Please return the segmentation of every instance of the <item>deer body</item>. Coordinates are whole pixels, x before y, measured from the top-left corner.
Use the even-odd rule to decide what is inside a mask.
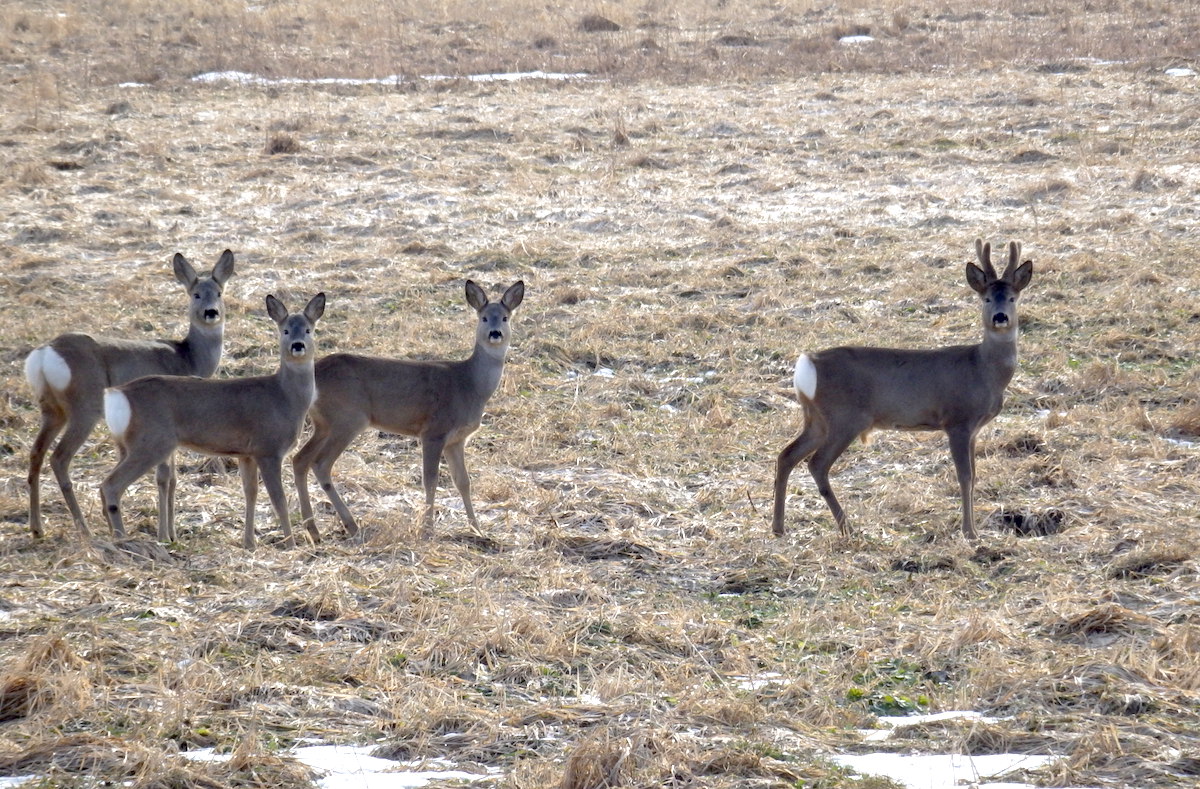
[[[421,361],[388,359],[340,353],[326,357],[316,364],[317,398],[310,413],[314,434],[292,460],[298,490],[303,522],[311,529],[315,528],[306,475],[311,467],[350,536],[357,534],[359,526],[332,482],[332,465],[359,434],[369,426],[389,432],[418,437],[422,445],[422,478],[427,501],[422,520],[427,530],[432,522],[440,457],[444,455],[472,526],[478,528],[471,500],[469,478],[465,463],[465,445],[470,436],[479,428],[486,403],[499,385],[510,340],[509,318],[523,299],[523,281],[510,286],[498,302],[490,302],[484,290],[468,279],[466,286],[467,300],[480,317],[472,356],[462,361]]]
[[[225,380],[210,380],[170,376],[149,376],[105,393],[105,415],[122,457],[100,488],[108,520],[118,538],[125,535],[119,501],[128,486],[154,466],[166,461],[179,446],[201,452],[238,458],[246,500],[246,513],[243,546],[250,550],[255,546],[254,513],[259,471],[287,542],[292,540],[282,479],[282,459],[295,443],[315,394],[313,327],[324,311],[325,295],[317,293],[301,313],[289,315],[284,305],[272,296],[267,297],[268,312],[280,327],[280,368],[272,375]],[[173,503],[168,499],[166,503],[173,532]],[[164,536],[160,511],[160,539]]]
[[[805,427],[799,436],[785,447],[777,459],[773,532],[783,535],[788,477],[795,466],[804,460],[843,534],[848,534],[847,519],[829,484],[829,469],[856,437],[866,438],[873,429],[938,430],[946,431],[962,496],[962,531],[970,540],[975,538],[973,504],[975,442],[978,431],[995,417],[1002,407],[1004,390],[1015,372],[1017,357],[1016,298],[1032,277],[1032,262],[1018,266],[1020,246],[1010,243],[1008,268],[998,277],[990,261],[990,247],[977,240],[977,253],[983,268],[967,263],[967,282],[981,295],[984,338],[980,344],[915,350],[868,347],[839,347],[799,356],[793,380],[805,414]]]
[[[40,496],[40,475],[45,456],[56,436],[63,433],[51,456],[51,467],[80,534],[88,536],[88,528],[74,493],[68,466],[102,416],[104,390],[144,376],[158,374],[209,377],[215,373],[222,355],[224,320],[223,286],[234,273],[234,255],[226,249],[209,276],[199,276],[181,253],[174,256],[173,264],[175,276],[189,294],[189,330],[185,339],[144,341],[98,337],[80,333],[67,333],[32,351],[25,361],[25,374],[41,406],[41,425],[31,449],[28,479],[30,502],[29,525],[35,538],[43,535]],[[159,469],[160,486],[173,485],[174,468]]]

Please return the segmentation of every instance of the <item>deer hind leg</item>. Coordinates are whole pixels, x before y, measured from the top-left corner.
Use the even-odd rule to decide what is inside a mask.
[[[86,538],[90,534],[84,517],[75,495],[69,473],[70,464],[101,418],[98,399],[94,407],[78,407],[71,412],[67,419],[66,428],[52,453],[50,464],[70,512],[82,536]]]
[[[819,423],[810,420],[798,437],[788,444],[780,453],[777,459],[774,492],[773,533],[777,536],[785,535],[785,512],[788,480],[794,467],[809,457],[820,445],[823,439],[824,428]]]
[[[302,522],[310,534],[316,531],[315,518],[312,507],[308,486],[308,472],[313,466],[314,461],[319,455],[328,437],[328,428],[323,424],[313,419],[314,430],[308,441],[293,456],[292,466],[294,479],[297,489]]]
[[[174,542],[177,538],[175,527],[175,494],[177,482],[177,477],[173,454],[166,462],[159,464],[156,473],[156,480],[158,491],[159,512],[158,517],[158,539],[163,542]]]
[[[962,532],[968,540],[975,540],[977,536],[974,526],[973,499],[973,492],[975,477],[975,460],[976,430],[971,428],[956,428],[948,431],[949,445],[962,497]]]
[[[40,494],[40,478],[45,456],[50,445],[63,429],[67,421],[66,414],[60,409],[51,404],[43,402],[40,428],[31,448],[28,474],[29,498],[29,526],[34,537],[39,538],[44,535],[41,513]]]
[[[818,491],[829,507],[843,536],[849,536],[850,531],[845,514],[832,489],[829,479],[829,473],[832,466],[864,428],[855,427],[843,427],[837,431],[829,431],[824,440],[808,460],[808,469],[817,486]]]
[[[447,444],[444,451],[452,479],[462,498],[469,523],[475,531],[479,532],[479,525],[473,509],[471,495],[471,484],[465,461],[465,447],[466,443],[465,439],[451,444]]]
[[[160,464],[172,454],[172,446],[160,447],[138,447],[136,451],[130,451],[130,447],[126,446],[121,449],[119,462],[102,483],[100,489],[102,504],[107,518],[115,536],[123,540],[126,536],[120,509],[121,498],[130,484]]]
[[[349,536],[353,537],[359,533],[359,526],[333,483],[332,474],[333,465],[365,427],[365,423],[334,431],[331,426],[314,421],[314,434],[293,459],[294,475],[300,499],[301,516],[305,527],[316,541],[319,536],[307,486],[307,472],[311,468],[318,482],[334,508]]]

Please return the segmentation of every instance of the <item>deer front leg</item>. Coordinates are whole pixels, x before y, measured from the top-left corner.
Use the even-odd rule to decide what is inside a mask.
[[[975,430],[963,427],[948,430],[949,445],[956,472],[962,498],[962,532],[967,539],[973,541],[978,538],[974,526],[973,503],[973,491],[975,475],[974,463],[975,445]]]
[[[288,548],[295,547],[295,540],[291,528],[286,496],[282,481],[282,456],[270,456],[259,459],[259,468],[280,528],[284,536],[284,545]]]
[[[256,461],[252,458],[244,457],[239,459],[239,469],[242,480],[245,502],[245,510],[243,546],[246,550],[253,550],[256,546],[256,540],[254,526],[254,515],[257,493],[257,478],[258,470]]]
[[[445,445],[445,436],[425,437],[422,441],[422,478],[425,495],[425,508],[422,518],[422,525],[423,533],[427,535],[432,534],[436,492],[438,479],[440,459]]]
[[[162,542],[174,542],[176,538],[174,522],[175,515],[174,506],[177,478],[173,455],[167,461],[159,465],[156,472],[156,480],[158,491],[158,539]]]
[[[479,525],[474,512],[471,497],[471,484],[465,461],[465,440],[446,445],[444,452],[452,479],[462,498],[469,523],[475,531],[479,533]]]

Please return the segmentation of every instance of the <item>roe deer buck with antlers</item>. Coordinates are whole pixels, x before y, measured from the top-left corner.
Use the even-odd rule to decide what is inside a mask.
[[[298,488],[302,520],[309,529],[316,529],[306,479],[311,467],[350,537],[358,533],[358,525],[332,481],[332,464],[368,425],[389,432],[418,437],[422,444],[424,488],[427,503],[423,515],[424,531],[431,529],[440,458],[446,456],[453,481],[462,497],[470,526],[479,530],[471,499],[469,478],[465,463],[465,446],[469,437],[479,428],[486,403],[499,385],[510,340],[509,318],[523,300],[524,284],[520,280],[509,287],[498,302],[490,302],[484,290],[470,279],[465,284],[466,299],[479,318],[474,349],[470,357],[462,361],[429,361],[395,360],[340,353],[325,357],[316,365],[317,399],[310,413],[314,434],[293,459],[294,475]]]
[[[238,457],[246,503],[243,545],[247,550],[255,547],[254,516],[259,471],[288,546],[294,545],[282,479],[282,459],[296,442],[316,392],[314,372],[315,342],[313,328],[325,309],[325,294],[317,293],[299,314],[289,314],[283,303],[270,294],[266,298],[267,312],[279,327],[280,366],[273,375],[223,380],[170,376],[148,376],[105,392],[105,417],[120,452],[120,461],[101,485],[102,504],[116,537],[125,537],[120,508],[121,496],[131,483],[157,465],[169,460],[179,445],[209,454]],[[160,534],[164,506],[173,533],[173,490],[159,486]],[[315,540],[320,538],[315,529],[308,530]]]
[[[830,508],[843,536],[849,533],[846,517],[829,484],[829,469],[857,435],[865,439],[872,429],[945,430],[962,495],[962,532],[970,540],[976,537],[972,502],[975,472],[976,433],[1000,411],[1005,389],[1016,369],[1018,328],[1016,306],[1019,293],[1029,284],[1033,271],[1032,260],[1019,264],[1020,244],[1009,243],[1009,261],[1004,273],[998,277],[991,261],[990,245],[976,240],[976,252],[982,267],[966,263],[966,281],[982,298],[983,341],[979,344],[917,350],[864,347],[839,347],[799,356],[793,381],[805,415],[805,429],[778,456],[775,480],[773,534],[783,535],[788,478],[793,468],[805,459],[818,490]]]
[[[31,449],[28,478],[30,507],[29,524],[34,537],[43,536],[40,496],[40,478],[44,457],[53,439],[66,429],[51,455],[52,468],[70,512],[82,536],[90,534],[69,477],[69,465],[101,417],[104,389],[152,374],[190,375],[208,378],[216,372],[222,353],[224,319],[223,286],[234,273],[234,254],[225,249],[209,276],[199,276],[183,255],[177,253],[173,260],[174,275],[188,292],[190,328],[184,340],[142,341],[106,338],[77,333],[64,334],[31,352],[25,362],[25,374],[41,406],[41,425]],[[173,484],[174,468],[159,468],[162,484]]]

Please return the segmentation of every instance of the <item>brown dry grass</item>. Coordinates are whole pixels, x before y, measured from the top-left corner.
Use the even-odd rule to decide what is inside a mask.
[[[1194,8],[1115,0],[1066,16],[1068,5],[927,6],[664,6],[639,30],[639,9],[613,2],[547,18],[545,8],[477,20],[467,4],[365,6],[295,3],[207,4],[156,17],[142,3],[10,3],[0,10],[0,50],[11,78],[0,85],[0,285],[6,300],[0,347],[0,770],[161,786],[305,785],[285,746],[303,739],[378,744],[390,755],[499,767],[508,786],[848,786],[824,754],[862,747],[857,730],[890,705],[980,709],[1004,721],[914,729],[896,749],[1051,752],[1064,760],[1028,779],[1047,785],[1188,785],[1200,750],[1194,712],[1200,685],[1196,615],[1196,324],[1200,126],[1193,79],[1164,76],[1176,53],[1196,52]],[[460,503],[443,487],[437,539],[417,538],[419,455],[411,440],[366,433],[338,463],[337,476],[367,532],[363,546],[331,538],[314,550],[236,549],[242,490],[229,464],[181,457],[179,545],[152,546],[153,484],[144,480],[127,497],[134,542],[79,547],[52,481],[44,479],[49,539],[28,537],[23,475],[38,414],[20,372],[29,349],[66,329],[140,337],[180,333],[181,303],[167,263],[177,249],[208,266],[227,245],[239,254],[223,376],[263,371],[275,364],[262,297],[329,293],[321,348],[420,356],[465,355],[471,326],[461,280],[528,283],[508,369],[469,454],[485,538],[466,532]],[[993,514],[979,548],[956,536],[957,489],[942,437],[885,433],[847,453],[834,478],[858,535],[842,540],[804,474],[795,475],[787,539],[766,535],[773,457],[798,427],[799,413],[786,388],[796,351],[836,343],[934,344],[975,337],[977,312],[960,271],[976,236],[1021,239],[1037,270],[1022,307],[1022,360],[1004,412],[982,435],[977,510]],[[193,85],[185,77],[212,67],[301,76],[449,73],[534,68],[599,71],[603,81],[542,84],[415,83],[407,87]],[[75,462],[76,485],[94,527],[102,520],[95,487],[114,461],[102,429]],[[233,764],[202,769],[176,752],[208,746],[240,753]],[[838,50],[834,36],[864,24],[881,37],[878,49]],[[583,33],[576,23],[588,12],[619,22],[618,33]],[[1050,537],[1020,537],[1005,526],[1054,524]],[[719,35],[765,37],[771,46],[712,44]]]

